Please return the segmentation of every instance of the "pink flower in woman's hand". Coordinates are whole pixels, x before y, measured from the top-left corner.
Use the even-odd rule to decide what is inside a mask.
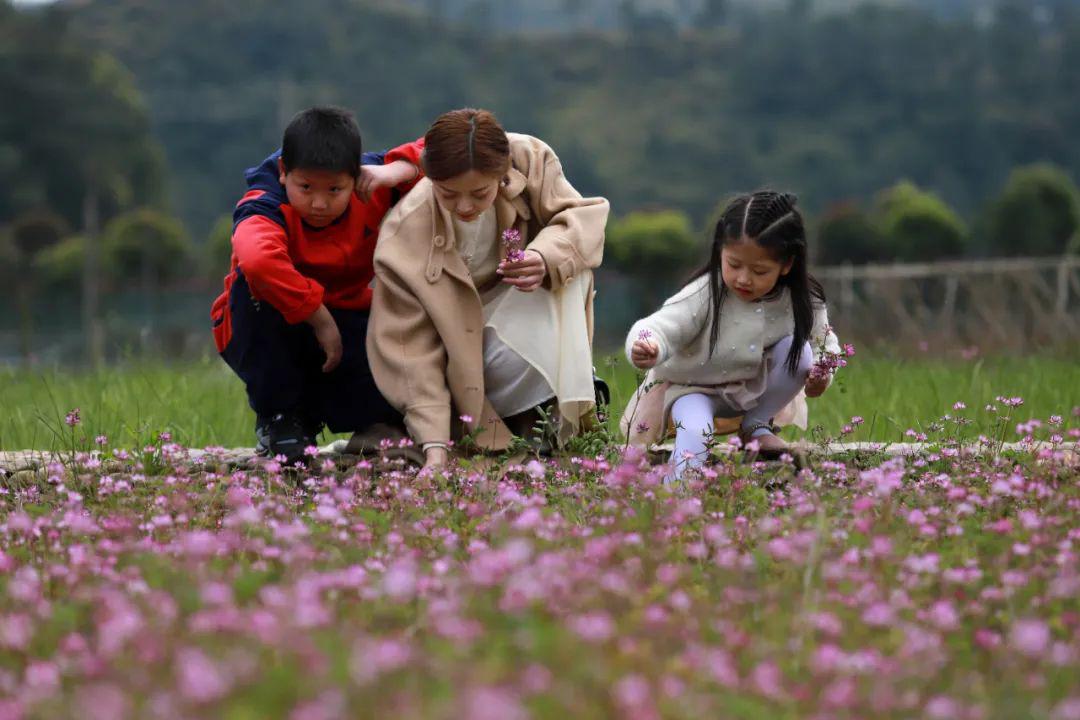
[[[521,262],[524,258],[524,252],[522,246],[522,240],[520,232],[512,227],[503,231],[502,236],[502,240],[503,244],[506,249],[506,262]]]

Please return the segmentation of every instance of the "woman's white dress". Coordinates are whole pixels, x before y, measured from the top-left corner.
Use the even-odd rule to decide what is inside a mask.
[[[575,423],[595,401],[592,373],[591,346],[585,311],[586,303],[593,290],[591,271],[582,273],[556,292],[541,288],[531,292],[523,292],[503,282],[497,272],[500,256],[499,238],[494,207],[490,208],[474,221],[465,222],[453,216],[457,248],[469,271],[482,301],[484,321],[484,379],[486,396],[500,417],[510,417],[556,397],[559,411],[559,440],[563,441],[579,430]]]

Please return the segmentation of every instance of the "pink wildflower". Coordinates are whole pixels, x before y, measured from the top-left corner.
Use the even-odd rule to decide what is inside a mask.
[[[503,231],[502,236],[502,240],[503,244],[506,249],[506,262],[521,262],[524,258],[524,252],[522,246],[522,240],[520,232],[512,228]]]
[[[216,700],[227,694],[229,690],[229,684],[221,671],[201,650],[193,648],[180,649],[177,655],[177,666],[178,684],[181,694],[190,701],[197,703],[204,703]]]
[[[615,626],[610,616],[603,612],[594,612],[581,615],[571,619],[569,623],[571,629],[585,641],[596,643],[604,642],[612,637],[615,631]]]
[[[80,408],[75,408],[65,415],[65,424],[73,428],[81,423]]]
[[[1045,622],[1037,619],[1023,619],[1015,622],[1010,631],[1009,640],[1011,646],[1019,652],[1029,657],[1036,658],[1044,654],[1049,646],[1051,638],[1050,631]]]
[[[463,720],[527,720],[529,715],[519,698],[509,690],[495,687],[476,687],[467,694],[465,710]]]

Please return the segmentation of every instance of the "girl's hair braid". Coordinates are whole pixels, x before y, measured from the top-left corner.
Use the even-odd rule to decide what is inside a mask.
[[[718,341],[720,315],[727,289],[722,283],[721,262],[723,245],[752,241],[765,248],[776,261],[784,265],[790,264],[790,270],[778,279],[774,293],[783,286],[788,287],[791,296],[794,324],[793,343],[784,364],[793,376],[797,370],[803,346],[809,339],[813,321],[813,302],[823,304],[825,300],[823,288],[807,271],[807,240],[802,214],[797,210],[797,196],[763,189],[750,195],[739,195],[728,203],[715,228],[710,259],[693,277],[708,275],[710,294],[710,357]]]

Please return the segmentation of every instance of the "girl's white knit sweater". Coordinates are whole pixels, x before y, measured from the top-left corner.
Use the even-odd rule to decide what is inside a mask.
[[[708,276],[703,276],[693,281],[664,303],[659,310],[635,323],[627,336],[625,347],[628,359],[634,343],[646,329],[650,339],[659,346],[659,358],[652,375],[656,380],[685,385],[716,385],[750,380],[758,376],[766,349],[794,331],[794,321],[789,290],[785,287],[773,297],[753,302],[744,301],[733,293],[727,293],[721,308],[718,337],[714,352],[709,355],[710,319]],[[840,353],[838,338],[829,328],[826,306],[815,303],[810,343],[816,363],[823,349],[833,353]]]

